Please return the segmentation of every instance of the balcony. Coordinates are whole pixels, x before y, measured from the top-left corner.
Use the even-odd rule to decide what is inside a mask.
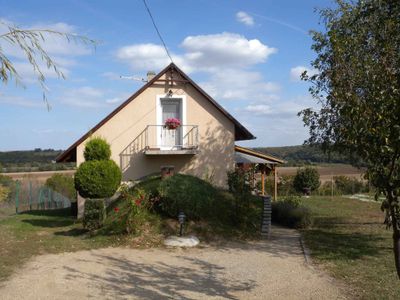
[[[169,129],[162,125],[148,125],[144,131],[145,143],[144,153],[147,155],[193,155],[198,153],[198,125],[182,125],[176,129]]]

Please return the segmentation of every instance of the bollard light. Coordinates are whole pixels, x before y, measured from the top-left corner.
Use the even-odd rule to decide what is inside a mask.
[[[181,237],[183,233],[183,227],[186,217],[186,215],[182,212],[181,211],[178,215],[178,219],[180,226],[180,231],[179,233]]]

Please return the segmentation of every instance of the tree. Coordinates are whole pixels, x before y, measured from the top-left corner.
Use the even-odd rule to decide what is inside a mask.
[[[4,53],[4,48],[1,46],[7,43],[20,49],[31,65],[43,90],[43,98],[48,106],[46,95],[47,89],[45,83],[46,79],[40,66],[40,61],[44,62],[48,69],[53,69],[59,78],[65,79],[65,76],[56,63],[49,55],[44,48],[47,35],[59,36],[66,39],[69,42],[81,43],[94,46],[97,45],[95,41],[84,36],[56,31],[47,29],[21,29],[16,26],[0,20],[0,25],[7,28],[6,32],[0,35],[0,81],[6,84],[12,79],[14,79],[16,83],[22,85],[22,79],[10,58]]]
[[[324,32],[312,32],[313,42],[312,49],[318,54],[311,65],[318,71],[314,76],[308,76],[306,72],[302,74],[303,79],[311,83],[310,93],[319,103],[320,109],[306,109],[299,113],[302,117],[305,125],[309,127],[310,136],[306,143],[320,146],[326,151],[336,150],[342,153],[362,159],[367,168],[366,176],[376,188],[377,196],[382,193],[387,197],[381,208],[386,212],[386,223],[393,231],[395,265],[400,279],[400,210],[399,205],[400,183],[400,13],[400,2],[396,0],[367,0],[352,2],[337,0],[337,8],[320,10],[325,30]]]
[[[310,167],[306,167],[304,168],[300,168],[298,169],[293,181],[293,185],[297,192],[306,193],[310,192],[308,191],[313,191],[319,188],[320,184],[320,177],[318,172],[317,169]]]
[[[94,138],[86,143],[84,153],[85,161],[78,168],[74,177],[75,187],[80,196],[87,198],[85,204],[83,222],[84,227],[90,230],[99,228],[103,225],[103,221],[105,217],[105,208],[104,199],[113,196],[119,187],[121,182],[122,175],[119,167],[114,161],[110,159],[111,149],[107,141],[101,138]]]

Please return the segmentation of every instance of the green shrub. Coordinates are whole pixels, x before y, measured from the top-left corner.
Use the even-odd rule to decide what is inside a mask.
[[[83,198],[104,198],[113,196],[120,184],[121,180],[121,171],[115,162],[111,160],[97,160],[93,161],[87,161],[81,164],[75,174],[75,187]]]
[[[85,146],[84,155],[85,161],[100,160],[109,160],[111,156],[111,151],[110,146],[105,139],[103,139],[99,137],[96,137],[91,139],[87,142]]]
[[[312,223],[311,211],[307,208],[301,205],[297,198],[287,198],[280,201],[272,202],[272,221],[285,226],[292,228],[305,228],[309,227]]]
[[[326,182],[325,182],[319,187],[318,191],[318,195],[327,196],[331,196],[332,194],[332,182],[328,181]],[[334,185],[333,190],[333,196],[337,196],[340,195],[340,191],[337,190]]]
[[[319,174],[317,170],[317,169],[310,167],[307,167],[303,168],[299,168],[295,177],[294,176],[293,185],[294,189],[299,192],[304,192],[304,189],[309,189],[312,191],[317,190],[320,185]]]
[[[300,207],[301,205],[301,197],[292,195],[290,196],[288,196],[283,199],[284,202],[290,205],[295,208]]]
[[[161,181],[158,190],[161,198],[160,207],[162,211],[171,217],[176,218],[179,212],[183,211],[189,219],[196,220],[209,218],[212,212],[213,203],[216,198],[216,189],[210,184],[196,177],[187,175],[177,174]]]
[[[3,175],[0,175],[0,202],[9,202],[15,199],[16,185],[16,183],[11,177]]]
[[[293,183],[295,176],[293,175],[282,175],[279,177],[278,188],[278,195],[286,196],[293,195],[297,194],[297,193],[294,187]]]
[[[247,172],[239,168],[238,168],[233,171],[229,171],[227,174],[228,180],[228,188],[231,193],[238,194],[245,194],[250,193],[251,190],[250,185],[250,180],[249,176],[250,176],[249,172]]]
[[[84,212],[83,223],[84,228],[85,228],[92,231],[98,229],[102,227],[105,219],[106,213],[104,201],[103,199],[86,199]]]
[[[295,195],[299,193],[294,189],[293,184],[294,175],[281,175],[278,180],[277,187],[278,196],[286,196]],[[274,177],[273,175],[265,178],[265,190],[266,194],[273,195],[274,191]],[[256,185],[258,190],[261,190],[261,181],[262,180],[258,181]]]
[[[264,185],[265,193],[269,195],[273,195],[274,189],[274,177],[272,176],[266,176],[264,180]],[[256,184],[256,186],[257,190],[261,191],[262,189],[262,180],[258,180]],[[279,188],[278,191],[279,192],[280,192]]]
[[[335,188],[339,191],[337,192],[343,195],[348,195],[355,194],[368,191],[367,190],[367,188],[365,184],[364,185],[362,181],[357,180],[356,178],[352,178],[345,176],[335,176],[334,178]]]
[[[71,176],[66,175],[62,174],[55,174],[46,180],[46,181],[45,185],[55,191],[63,195],[69,199],[73,202],[76,201],[76,192],[74,182],[74,178]]]
[[[5,175],[1,175],[0,173],[0,183],[1,185],[9,187],[15,184],[14,180],[10,177]]]

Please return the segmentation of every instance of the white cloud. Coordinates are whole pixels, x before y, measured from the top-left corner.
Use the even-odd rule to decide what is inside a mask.
[[[42,33],[44,41],[41,42],[41,45],[46,52],[52,56],[60,56],[60,60],[64,56],[71,57],[85,55],[90,54],[91,50],[88,46],[81,43],[78,43],[72,40],[70,41],[60,35],[56,34],[48,33]],[[51,30],[72,35],[75,35],[78,29],[74,26],[64,23],[39,23],[29,26],[20,26],[20,28],[24,28],[32,30]],[[4,43],[3,50],[6,55],[12,56],[16,58],[22,59],[26,58],[25,54],[20,50],[20,48],[12,44]],[[0,24],[1,32],[7,32],[6,28]]]
[[[81,43],[74,41],[73,39],[69,41],[66,38],[56,34],[46,33],[42,33],[44,39],[41,43],[41,46],[57,65],[59,70],[67,77],[70,73],[70,68],[77,64],[76,58],[83,55],[87,55],[91,53],[90,47]],[[2,40],[0,45],[4,53],[13,63],[17,71],[20,75],[25,83],[29,83],[37,81],[37,75],[28,60],[25,53],[17,46]],[[18,27],[34,30],[34,29],[38,30],[43,29],[52,30],[73,35],[79,30],[76,27],[66,23],[39,23],[31,25],[24,25]],[[46,78],[54,78],[58,77],[52,68],[48,68],[44,60],[38,55],[36,60],[42,73],[44,74]],[[0,33],[4,33],[8,32],[7,24],[13,24],[8,20],[0,19],[4,24],[0,23]]]
[[[218,71],[221,67],[228,68],[241,68],[265,62],[270,55],[277,52],[277,49],[267,46],[257,39],[248,39],[241,35],[237,34],[224,32],[224,33],[217,34],[190,36],[186,37],[180,45],[185,51],[183,55],[171,54],[175,63],[187,72],[203,71],[212,72]],[[134,70],[158,70],[164,67],[170,62],[163,47],[159,45],[148,43],[150,44],[137,44],[125,46],[118,49],[116,54],[117,58],[126,63]]]
[[[260,101],[252,103],[243,108],[238,108],[235,113],[240,113],[240,119],[251,124],[251,132],[258,137],[256,141],[252,142],[252,146],[274,146],[297,145],[303,143],[308,135],[308,128],[305,128],[301,118],[297,116],[297,113],[305,108],[312,107],[317,108],[318,104],[309,96],[303,95],[285,101],[281,99],[264,103]]]
[[[109,104],[112,104],[121,102],[123,99],[120,97],[113,97],[115,98],[106,99],[105,102]]]
[[[236,15],[236,20],[241,23],[245,24],[247,26],[253,26],[255,24],[254,21],[253,17],[248,14],[247,13],[243,11],[239,11]]]
[[[37,108],[38,107],[42,108],[46,108],[46,104],[44,103],[43,99],[38,99],[34,100],[25,98],[20,96],[8,95],[0,94],[0,104],[18,106],[33,108]]]
[[[88,86],[84,86],[82,87],[76,88],[68,90],[62,95],[64,96],[59,97],[59,101],[63,104],[76,107],[85,108],[98,108],[115,105],[115,104],[125,100],[131,95],[127,93],[121,93],[116,95],[112,91],[108,90],[99,89],[94,87]]]
[[[71,89],[65,92],[64,95],[59,98],[60,102],[67,105],[71,106],[87,108],[93,108],[104,107],[105,105],[103,97],[105,93],[101,90],[93,87],[87,86]]]
[[[280,87],[277,83],[265,81],[259,72],[254,72],[237,69],[223,69],[212,74],[209,81],[201,83],[200,84],[204,90],[216,99],[245,100],[256,101],[254,100],[265,101],[272,99],[277,99],[275,93],[279,91]]]
[[[297,97],[294,99],[287,101],[283,101],[279,99],[275,101],[271,101],[267,104],[263,102],[254,102],[244,108],[244,111],[257,116],[268,116],[271,118],[297,118],[297,113],[302,110],[309,107],[316,107],[316,102],[311,98],[307,96],[302,97]]]
[[[16,61],[18,62],[13,63],[14,66],[21,78],[24,83],[32,83],[37,81],[38,74],[34,69],[32,65],[28,62]],[[45,78],[58,78],[58,76],[54,69],[49,69],[44,62],[39,62],[38,64],[41,71]],[[69,74],[69,69],[63,67],[59,67],[59,71],[60,71],[66,76],[70,75]]]
[[[152,44],[140,44],[136,45],[132,45],[123,47],[118,50],[116,56],[120,59],[128,63],[133,69],[150,70],[155,68],[159,69],[163,66],[166,66],[169,62],[168,58],[163,47],[158,45]]]
[[[250,40],[241,35],[237,34],[224,32],[225,33],[218,34],[191,36],[185,38],[181,46],[186,50],[185,59],[186,62],[195,69],[210,71],[214,71],[219,69],[222,67],[246,67],[265,62],[270,55],[277,52],[277,49],[267,46],[257,39],[252,39]]]
[[[301,81],[301,74],[305,71],[307,71],[307,75],[310,76],[311,76],[317,73],[318,72],[314,69],[311,69],[304,66],[297,66],[290,69],[290,79],[293,81]]]
[[[118,74],[114,72],[105,72],[100,75],[108,79],[113,80],[119,80],[121,79],[119,74]]]
[[[217,99],[264,100],[278,97],[273,94],[279,91],[280,87],[277,83],[265,81],[260,72],[248,71],[252,66],[263,63],[278,50],[263,44],[259,39],[250,39],[238,34],[225,32],[217,34],[190,36],[186,37],[181,44],[184,53],[180,55],[171,53],[175,63],[186,72],[204,72],[210,75],[209,79],[199,84],[211,95]],[[135,44],[122,47],[116,51],[116,58],[127,64],[134,70],[158,70],[168,65],[169,60],[163,47],[155,44]],[[114,73],[106,73],[102,75],[111,78],[116,78]]]
[[[245,111],[256,114],[257,115],[269,115],[272,113],[272,109],[271,109],[270,105],[263,104],[260,104],[256,105],[248,105],[245,109]]]

